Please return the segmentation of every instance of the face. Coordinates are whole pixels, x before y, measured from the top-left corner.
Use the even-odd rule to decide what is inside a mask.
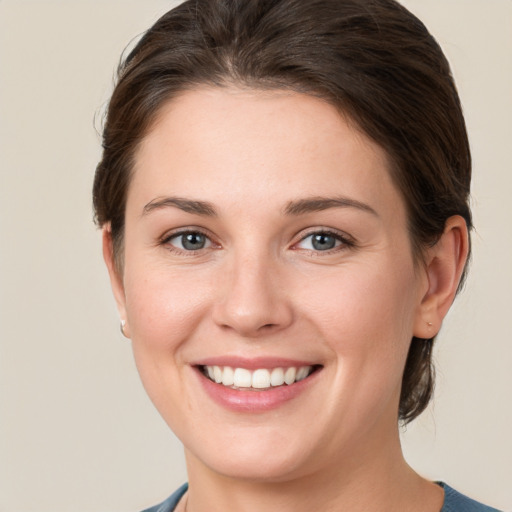
[[[145,388],[164,419],[185,445],[189,463],[226,475],[269,480],[284,480],[356,460],[385,449],[396,438],[398,401],[403,368],[426,284],[424,273],[414,265],[404,203],[389,174],[386,154],[342,117],[331,105],[299,93],[206,88],[184,93],[163,108],[159,118],[138,151],[127,203],[123,277],[113,286],[132,341],[136,363]]]

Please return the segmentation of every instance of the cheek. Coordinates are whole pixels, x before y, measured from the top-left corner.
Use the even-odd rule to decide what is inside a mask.
[[[173,430],[180,431],[186,411],[181,414],[175,412],[188,407],[188,403],[183,401],[183,397],[187,392],[185,375],[186,367],[184,354],[187,343],[198,328],[205,316],[211,296],[210,284],[207,280],[189,272],[174,272],[168,268],[162,268],[158,265],[154,266],[146,261],[144,265],[131,264],[126,273],[125,286],[127,316],[132,337],[132,346],[135,362],[143,385],[150,399]]]
[[[345,374],[355,375],[364,368],[365,375],[371,367],[371,374],[382,379],[390,377],[394,379],[400,378],[412,335],[416,304],[415,291],[415,276],[412,262],[405,260],[400,264],[387,262],[383,265],[362,265],[358,268],[351,267],[341,268],[326,279],[313,281],[308,294],[304,295],[303,315],[311,320],[321,330],[321,337],[336,354]]]
[[[155,352],[166,351],[176,351],[187,338],[197,325],[204,312],[208,307],[211,294],[211,287],[209,281],[202,276],[189,270],[178,272],[165,268],[133,265],[130,271],[126,273],[125,288],[127,313],[134,344]]]

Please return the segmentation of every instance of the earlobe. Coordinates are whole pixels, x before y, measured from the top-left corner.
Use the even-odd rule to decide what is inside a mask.
[[[440,330],[442,322],[450,307],[456,294],[468,255],[469,247],[468,232],[466,222],[462,217],[457,215],[449,218],[446,223],[444,232],[436,244],[428,250],[425,270],[428,282],[427,290],[420,303],[414,326],[414,336],[425,339],[432,338]]]
[[[102,236],[102,243],[103,257],[108,270],[113,293],[117,306],[122,327],[122,332],[125,337],[130,337],[129,328],[126,311],[126,304],[123,280],[115,260],[112,235],[109,223],[103,227]]]

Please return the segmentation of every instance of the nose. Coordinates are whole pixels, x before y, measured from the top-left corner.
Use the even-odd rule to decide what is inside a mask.
[[[267,258],[255,255],[238,258],[225,268],[219,288],[218,298],[213,309],[213,321],[222,328],[231,330],[244,337],[255,338],[268,334],[277,332],[289,326],[293,321],[293,312],[291,304],[287,296],[287,291],[279,272],[279,263],[271,261]]]

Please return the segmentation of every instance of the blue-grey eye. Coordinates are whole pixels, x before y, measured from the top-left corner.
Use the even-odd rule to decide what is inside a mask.
[[[209,247],[211,243],[207,236],[200,232],[188,232],[175,235],[169,241],[170,244],[177,248],[181,250],[189,251],[200,250]]]
[[[336,235],[325,232],[318,232],[309,235],[304,238],[299,242],[298,247],[302,249],[312,250],[317,251],[327,251],[335,248],[341,245],[342,241]]]

